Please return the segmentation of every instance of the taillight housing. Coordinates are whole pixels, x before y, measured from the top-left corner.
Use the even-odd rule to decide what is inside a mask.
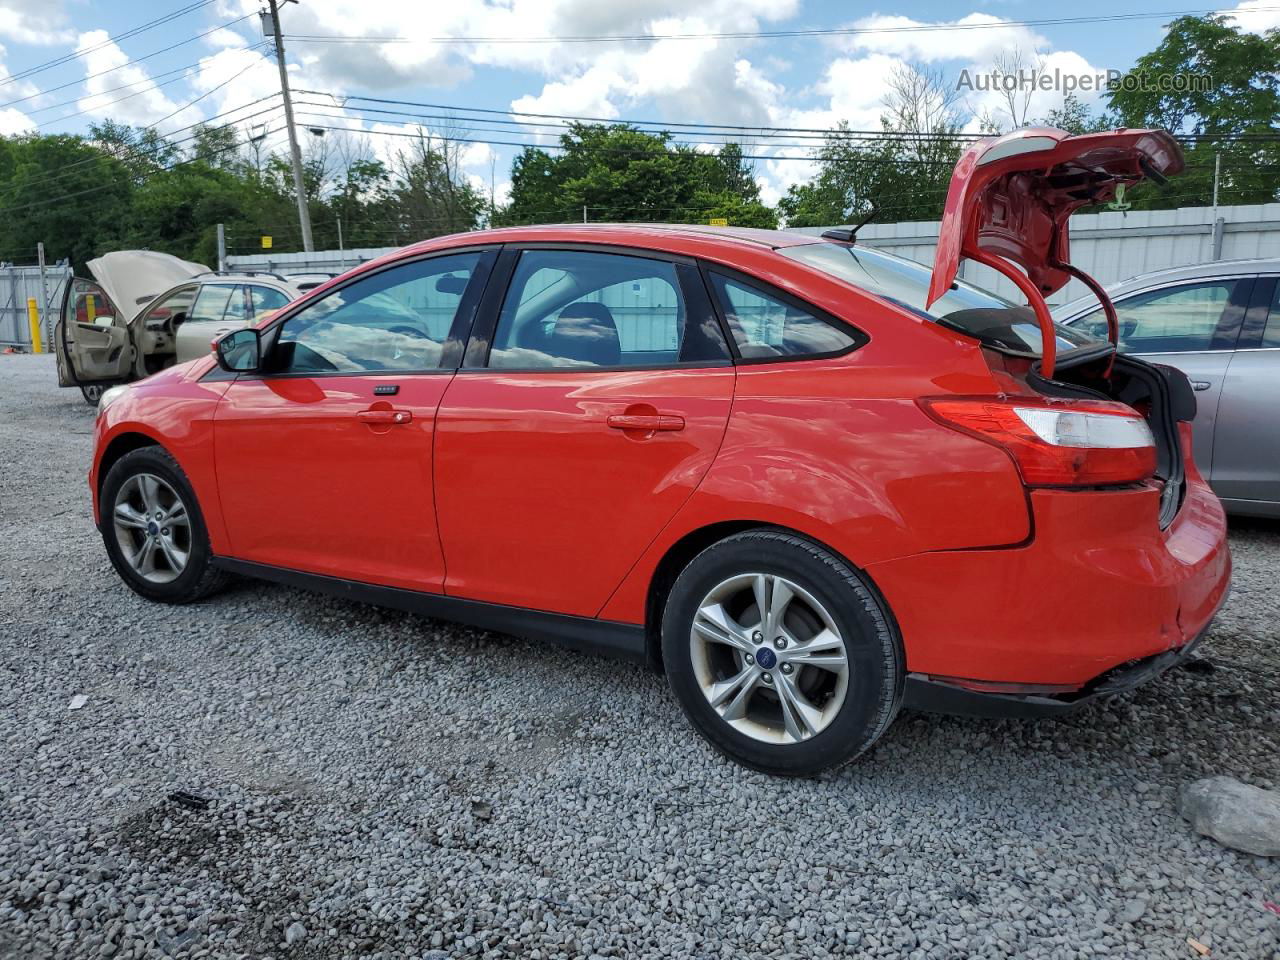
[[[1157,468],[1157,451],[1150,428],[1139,413],[1124,403],[1087,400],[1011,397],[945,397],[920,400],[923,410],[940,423],[1001,447],[1011,456],[1027,486],[1082,487],[1126,485],[1152,478]]]

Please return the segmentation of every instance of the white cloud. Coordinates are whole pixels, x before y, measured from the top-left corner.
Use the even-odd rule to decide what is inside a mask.
[[[1232,17],[1241,28],[1249,32],[1262,33],[1270,29],[1280,27],[1280,10],[1274,0],[1244,0],[1234,8],[1217,11],[1221,14]]]
[[[75,34],[67,29],[65,12],[61,0],[0,0],[0,38],[23,44],[45,46],[74,42]]]
[[[977,61],[989,60],[1002,51],[1021,48],[1028,51],[1047,47],[1048,41],[1042,36],[1023,26],[1008,23],[1003,19],[984,13],[972,13],[953,21],[919,21],[905,16],[873,15],[849,24],[853,28],[880,31],[850,35],[841,39],[838,44],[850,50],[882,53],[913,62],[932,63],[962,59]]]
[[[80,59],[86,73],[85,94],[76,104],[91,117],[112,119],[124,123],[143,126],[155,123],[173,114],[171,121],[166,121],[165,130],[199,121],[204,114],[195,107],[182,109],[159,88],[144,67],[129,63],[129,58],[103,29],[80,33],[76,49],[85,53]],[[134,85],[125,90],[104,93],[126,84]]]

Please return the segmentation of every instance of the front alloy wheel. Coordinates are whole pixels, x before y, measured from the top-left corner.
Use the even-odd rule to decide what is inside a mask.
[[[112,564],[129,587],[148,599],[171,603],[186,603],[204,597],[221,586],[226,576],[213,565],[209,540],[195,493],[179,464],[160,446],[146,446],[125,454],[111,466],[103,480],[99,498],[102,537]]]
[[[149,473],[135,473],[119,488],[112,513],[114,532],[122,554],[136,573],[147,581],[157,584],[170,583],[183,573],[190,558],[191,546],[191,528],[186,506],[173,487],[156,475]]]
[[[731,759],[760,771],[786,775],[809,775],[847,763],[869,748],[886,731],[900,705],[904,683],[904,658],[898,634],[879,596],[861,574],[819,544],[785,531],[758,528],[731,536],[703,550],[680,572],[666,600],[662,622],[662,659],[671,686],[688,718],[705,739]]]

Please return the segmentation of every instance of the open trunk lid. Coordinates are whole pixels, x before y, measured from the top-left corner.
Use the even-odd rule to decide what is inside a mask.
[[[1114,311],[1100,284],[1069,264],[1068,217],[1081,206],[1111,201],[1120,185],[1128,187],[1148,178],[1160,182],[1184,169],[1181,149],[1171,135],[1162,130],[1128,129],[1074,136],[1054,128],[1026,128],[1001,137],[979,140],[964,153],[953,172],[941,225],[927,304],[931,304],[952,288],[962,256],[987,265],[1010,279],[1026,297],[1041,327],[1043,346],[1041,373],[1051,380],[1056,360],[1052,322],[1045,299],[1075,276],[1099,298],[1114,328]]]
[[[209,267],[156,251],[135,250],[110,252],[87,262],[89,271],[121,313],[123,320],[132,320],[153,298],[171,287],[200,274],[209,272]]]

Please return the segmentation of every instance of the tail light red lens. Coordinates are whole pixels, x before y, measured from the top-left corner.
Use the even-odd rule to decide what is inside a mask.
[[[1146,421],[1130,406],[1113,402],[1024,398],[975,397],[922,399],[921,406],[938,422],[1001,447],[1012,456],[1027,486],[1098,486],[1130,484],[1153,477],[1158,459],[1154,440]]]

